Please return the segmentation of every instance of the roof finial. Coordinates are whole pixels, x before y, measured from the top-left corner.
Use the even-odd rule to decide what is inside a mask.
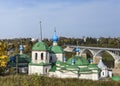
[[[56,36],[56,27],[54,27],[54,33]]]
[[[39,41],[42,41],[42,28],[41,24],[42,22],[40,20],[40,36]]]

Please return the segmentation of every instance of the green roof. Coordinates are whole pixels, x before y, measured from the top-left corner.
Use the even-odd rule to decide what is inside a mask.
[[[74,56],[76,57],[73,57],[67,60],[69,61],[65,62],[69,65],[73,64],[72,63],[72,59],[76,60],[75,61],[75,64],[73,65],[88,65],[89,64],[88,60],[84,58],[79,56]]]
[[[84,67],[86,68],[80,68],[80,72],[91,72],[90,68],[89,70],[88,67]]]
[[[48,71],[55,72],[56,70],[56,66],[54,66]]]
[[[28,66],[28,65],[31,61],[31,59],[29,55],[23,54],[16,54],[14,57],[13,55],[14,61],[10,61],[9,59],[8,66],[13,67],[17,66],[16,65],[16,61],[18,61],[18,66],[20,67],[24,67]],[[16,60],[17,59],[19,60]]]
[[[29,56],[25,54],[20,54],[16,55],[18,56],[18,62],[22,63],[25,62],[29,62],[27,63],[31,62],[31,60],[30,56]]]
[[[48,64],[44,64],[46,63],[42,62],[38,64],[34,63],[29,63],[29,65],[41,66],[43,66],[52,65],[50,63]]]
[[[32,50],[37,51],[44,51],[48,50],[48,46],[43,42],[37,42],[32,48]]]
[[[89,63],[88,68],[93,69],[99,69],[97,65],[95,64],[90,64]]]
[[[55,45],[57,46],[50,46],[49,49],[50,53],[56,53],[54,54],[59,53],[64,53],[63,49],[62,48],[62,47]]]
[[[61,64],[62,62],[58,60],[57,59],[56,64]]]
[[[70,66],[66,66],[66,68],[78,69],[78,67],[74,65],[68,65]]]
[[[120,76],[113,76],[112,79],[114,81],[120,81]]]

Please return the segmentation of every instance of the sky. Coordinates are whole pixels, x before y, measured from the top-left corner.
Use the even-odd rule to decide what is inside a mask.
[[[40,21],[42,22],[41,24],[42,28],[43,38],[50,38],[53,36],[54,32],[54,28],[56,28],[57,34],[60,38],[60,36],[67,37],[82,38],[83,36],[88,37],[97,37],[95,38],[102,37],[120,37],[120,0],[0,0],[0,39],[19,38],[39,38],[40,34]]]

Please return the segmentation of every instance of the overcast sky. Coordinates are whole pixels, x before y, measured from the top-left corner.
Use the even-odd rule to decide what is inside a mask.
[[[53,34],[55,26],[57,31],[58,36],[73,37],[77,38],[78,37],[84,37],[82,36],[89,37],[115,37],[120,37],[120,0],[0,0],[0,39],[7,38],[12,38],[27,37],[38,38],[39,34],[40,24],[39,22],[42,21],[43,37],[46,38],[51,38]]]

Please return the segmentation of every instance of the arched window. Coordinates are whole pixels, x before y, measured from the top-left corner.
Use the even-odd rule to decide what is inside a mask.
[[[39,54],[35,53],[35,60],[37,60],[38,55]]]
[[[41,53],[41,60],[43,60],[43,53]]]

